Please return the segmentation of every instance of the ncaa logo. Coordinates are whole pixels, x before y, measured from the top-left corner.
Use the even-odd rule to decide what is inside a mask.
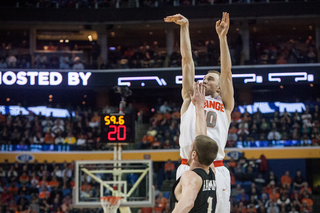
[[[29,154],[21,154],[16,156],[16,160],[19,162],[29,162],[34,160],[34,156]]]
[[[239,159],[241,157],[242,153],[243,152],[235,151],[231,151],[226,154],[228,158]]]

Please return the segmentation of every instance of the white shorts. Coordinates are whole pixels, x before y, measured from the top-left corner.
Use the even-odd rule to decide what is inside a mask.
[[[230,204],[231,186],[231,182],[229,170],[224,166],[220,166],[215,168],[216,172],[215,176],[217,185],[216,192],[217,199],[217,203],[215,212],[218,213],[230,213]]]
[[[180,176],[181,178],[181,176],[185,171],[189,170],[190,167],[189,166],[184,164],[180,164],[177,170],[176,175],[176,181]]]

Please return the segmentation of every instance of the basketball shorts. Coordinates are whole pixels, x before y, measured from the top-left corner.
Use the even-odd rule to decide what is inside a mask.
[[[231,187],[231,183],[229,170],[224,166],[218,166],[220,167],[215,167],[216,173],[215,175],[216,179],[217,189],[216,187],[217,203],[215,212],[218,213],[230,213],[230,203]]]
[[[180,176],[181,178],[181,176],[185,171],[189,170],[190,167],[188,165],[184,164],[180,164],[177,170],[176,175],[176,181]]]

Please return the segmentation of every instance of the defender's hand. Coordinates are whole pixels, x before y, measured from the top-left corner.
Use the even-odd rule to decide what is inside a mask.
[[[175,14],[177,15],[168,16],[165,18],[164,19],[165,22],[173,22],[181,26],[189,25],[187,24],[189,23],[187,18],[186,18],[180,14]]]
[[[229,13],[225,12],[223,12],[223,15],[222,20],[218,20],[216,23],[216,30],[219,37],[226,37],[226,35],[227,35],[230,23],[229,17]]]
[[[191,91],[189,91],[190,98],[192,102],[195,106],[199,106],[203,108],[206,101],[205,98],[205,88],[203,84],[201,83],[199,86],[199,82],[195,82],[193,88],[194,90],[193,95]]]

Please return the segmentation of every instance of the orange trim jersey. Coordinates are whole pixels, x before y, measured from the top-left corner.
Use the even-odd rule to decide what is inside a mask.
[[[207,132],[207,136],[215,140],[219,147],[219,148],[216,160],[223,160],[225,156],[224,149],[227,141],[227,137],[229,128],[229,124],[227,116],[222,102],[220,96],[216,98],[212,98],[211,96],[206,96],[206,101],[204,109],[206,113]],[[180,154],[181,158],[188,159],[189,148],[196,136],[196,118],[195,107],[192,102],[191,102],[186,112],[181,116],[180,133],[179,143],[180,147]]]

